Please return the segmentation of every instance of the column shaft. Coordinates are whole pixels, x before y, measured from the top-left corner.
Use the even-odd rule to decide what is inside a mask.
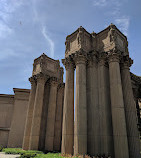
[[[57,92],[57,88],[58,84],[57,80],[54,78],[55,79],[51,80],[50,91],[49,101],[48,108],[47,125],[46,132],[45,149],[45,150],[49,151],[53,151],[54,149],[53,150],[54,134],[55,120],[56,106]]]
[[[64,85],[62,82],[58,90],[57,95],[57,102],[56,113],[55,122],[55,126],[54,141],[54,150],[56,151],[60,151],[61,149],[61,144],[62,128],[63,112],[64,92]]]
[[[137,114],[136,105],[134,100],[132,87],[131,83],[131,79],[130,74],[128,62],[127,63],[123,63],[121,71],[122,80],[123,92],[125,108],[126,123],[127,127],[128,144],[129,146],[129,157],[132,158],[139,158],[141,157],[140,152],[140,145],[139,132],[137,126]]]
[[[65,86],[64,99],[63,116],[62,134],[62,147],[61,152],[67,154],[73,154],[74,136],[74,66],[71,60],[70,60],[66,58],[63,62],[66,68],[66,77]]]
[[[36,91],[36,85],[35,81],[33,77],[32,77],[29,79],[31,83],[31,88],[29,100],[27,115],[26,123],[25,128],[23,142],[22,148],[25,150],[29,150],[29,145],[31,132],[32,122],[33,114],[34,106]]]
[[[38,75],[40,76],[37,76],[37,84],[36,93],[34,106],[33,117],[31,132],[30,138],[30,142],[29,149],[32,150],[38,150],[39,146],[40,133],[41,127],[42,112],[43,106],[44,89],[45,79],[42,75]]]
[[[110,55],[109,56],[109,63],[110,81],[110,87],[111,99],[112,115],[113,133],[114,142],[114,146],[115,158],[129,158],[128,146],[127,135],[126,127],[125,114],[123,99],[123,94],[122,90],[121,79],[119,63],[119,55],[114,53]]]
[[[98,78],[99,84],[98,82],[99,88],[99,112],[98,110],[100,121],[100,128],[99,132],[100,142],[100,149],[99,153],[102,154],[111,155],[113,158],[113,147],[112,124],[111,109],[110,92],[109,74],[109,72],[108,65],[106,65],[106,61],[104,57],[102,59],[102,56],[99,60],[98,69]]]
[[[87,114],[87,120],[88,118],[87,125],[87,135],[88,133],[87,140],[87,149],[88,154],[92,156],[100,153],[100,139],[99,134],[100,130],[99,125],[99,114],[98,97],[98,73],[97,68],[98,70],[96,58],[95,60],[91,60],[92,57],[91,56],[88,62],[87,69],[87,76],[86,74],[87,80]]]
[[[74,133],[74,155],[81,154],[85,155],[86,153],[87,155],[87,112],[86,95],[86,60],[84,56],[85,55],[82,55],[76,54],[76,60],[75,58],[76,68],[76,89],[75,94],[76,92],[75,103],[75,116]]]

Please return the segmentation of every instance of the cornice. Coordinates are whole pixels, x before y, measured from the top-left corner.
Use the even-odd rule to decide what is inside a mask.
[[[134,74],[131,72],[130,73],[131,79],[137,83],[137,84],[141,85],[141,76],[138,76]]]

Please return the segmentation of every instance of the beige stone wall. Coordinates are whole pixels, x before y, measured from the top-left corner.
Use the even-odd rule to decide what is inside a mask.
[[[1,145],[5,147],[7,146],[9,133],[11,124],[12,117],[13,111],[14,95],[8,95],[0,94],[0,145]]]
[[[12,119],[9,135],[8,142],[8,147],[22,147],[23,137],[25,125],[25,123],[27,112],[28,99],[29,99],[30,90],[22,89],[14,89],[15,96],[14,97],[14,105]]]
[[[0,94],[0,145],[4,146],[5,147],[22,147],[23,135],[27,110],[27,107],[30,90],[20,89],[14,89],[14,91],[15,95],[12,95]]]

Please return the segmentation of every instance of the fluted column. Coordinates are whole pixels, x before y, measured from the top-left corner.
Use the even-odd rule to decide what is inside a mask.
[[[99,114],[100,124],[99,137],[100,149],[99,153],[103,154],[104,153],[107,155],[111,155],[113,158],[113,148],[112,125],[111,109],[110,92],[109,72],[109,70],[106,58],[106,53],[101,53],[99,57],[98,70],[98,77],[99,95]]]
[[[44,89],[45,82],[46,80],[44,75],[43,74],[39,74],[38,76],[37,74],[37,84],[36,93],[34,107],[33,116],[32,125],[30,138],[30,142],[29,149],[32,150],[38,150],[39,146],[40,133],[41,127],[42,112],[43,106]]]
[[[56,107],[57,93],[57,89],[58,83],[57,78],[51,78],[50,83],[50,94],[49,98],[48,111],[47,122],[46,135],[45,146],[45,150],[52,151],[53,151],[54,134],[55,122]]]
[[[127,131],[128,140],[129,150],[129,157],[132,158],[139,158],[141,157],[140,152],[140,145],[139,132],[137,126],[137,112],[136,105],[134,99],[132,87],[131,83],[131,79],[129,67],[132,61],[131,60],[129,57],[125,57],[121,66],[121,74],[122,78],[123,94],[124,98],[125,112],[126,119]]]
[[[76,92],[75,99],[75,116],[74,133],[74,155],[81,154],[87,154],[87,112],[86,95],[86,57],[83,53],[85,52],[83,52],[80,54],[75,54],[75,58],[74,56],[76,67],[76,89],[75,94]]]
[[[66,70],[66,77],[65,86],[64,99],[63,116],[62,134],[62,147],[61,152],[67,154],[73,154],[74,136],[74,66],[73,62],[71,58],[67,58],[63,60],[62,61],[65,66]]]
[[[98,97],[98,66],[97,61],[96,54],[89,54],[87,65],[86,77],[87,79],[86,83],[87,91],[87,120],[88,118],[87,125],[87,143],[88,155],[90,155],[92,156],[100,153],[100,138],[99,131],[100,133],[99,120],[99,114]]]
[[[123,99],[123,95],[121,81],[120,68],[119,64],[120,60],[120,57],[118,53],[110,52],[109,57],[109,65],[110,83],[111,103],[112,115],[113,133],[114,142],[114,146],[115,158],[129,158],[128,144],[127,137],[126,125],[125,116],[124,104]]]
[[[31,83],[31,89],[29,99],[29,101],[27,115],[26,123],[25,128],[23,142],[22,148],[25,150],[28,150],[29,149],[29,145],[31,132],[32,121],[33,115],[34,106],[36,91],[36,82],[34,77],[30,77],[32,78],[29,78],[29,80]]]

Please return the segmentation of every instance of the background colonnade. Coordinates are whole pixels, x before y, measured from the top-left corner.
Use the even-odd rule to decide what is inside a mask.
[[[33,76],[29,79],[31,83],[31,90],[29,100],[28,112],[27,117],[24,135],[23,144],[23,149],[28,150],[37,150],[56,151],[60,151],[61,145],[62,122],[63,99],[64,97],[64,83],[60,83],[58,79],[55,77],[51,77],[42,73]]]

